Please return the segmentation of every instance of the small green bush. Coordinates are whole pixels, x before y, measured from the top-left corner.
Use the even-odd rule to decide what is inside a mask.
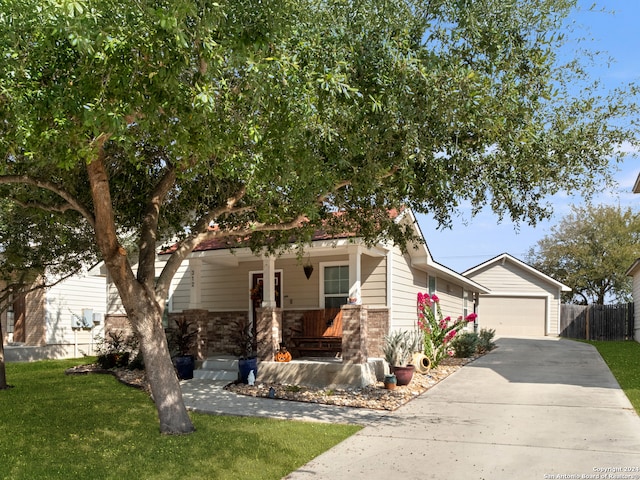
[[[139,349],[137,337],[133,334],[126,336],[121,332],[108,332],[106,338],[96,337],[97,343],[97,362],[100,367],[104,369],[119,368],[130,368],[130,360],[137,362],[135,368],[139,368],[138,362]]]
[[[451,343],[451,347],[453,348],[455,358],[465,358],[470,357],[475,354],[479,341],[479,335],[473,332],[465,332],[455,336]]]
[[[495,334],[495,329],[481,329],[479,335],[479,340],[477,346],[477,353],[482,354],[486,353],[494,349],[496,345],[493,341]]]

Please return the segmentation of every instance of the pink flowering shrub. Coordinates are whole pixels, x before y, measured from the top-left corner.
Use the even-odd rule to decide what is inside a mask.
[[[465,317],[459,316],[457,320],[453,321],[449,316],[443,318],[439,303],[439,299],[436,294],[430,295],[427,293],[418,293],[417,304],[418,302],[418,328],[423,336],[424,353],[430,360],[432,366],[436,367],[445,356],[454,354],[449,344],[459,331],[469,322],[473,322],[478,316],[474,313],[470,314]]]

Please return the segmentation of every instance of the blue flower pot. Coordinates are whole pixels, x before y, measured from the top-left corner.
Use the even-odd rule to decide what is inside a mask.
[[[252,357],[247,359],[240,359],[238,363],[239,369],[239,381],[244,384],[248,384],[248,379],[249,373],[253,370],[256,379],[258,375],[258,364],[257,357]]]

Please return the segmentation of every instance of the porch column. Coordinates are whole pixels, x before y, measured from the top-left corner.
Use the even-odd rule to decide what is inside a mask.
[[[349,253],[349,295],[350,303],[361,304],[361,260],[362,250],[360,246],[350,248]],[[355,299],[355,302],[352,302],[351,299]]]
[[[259,361],[273,361],[275,352],[278,350],[281,339],[282,309],[274,307],[263,307],[256,309],[256,319],[257,323],[256,327],[257,337],[257,356]]]
[[[367,342],[367,335],[368,307],[361,305],[346,305],[342,307],[343,332],[342,335],[342,359],[344,364],[362,364],[367,363],[368,359]]]
[[[263,256],[262,260],[263,262],[263,296],[262,307],[269,307],[274,308],[277,306],[275,296],[275,257],[271,256]]]
[[[189,309],[199,309],[201,305],[201,275],[202,259],[190,259],[189,262],[190,288]]]

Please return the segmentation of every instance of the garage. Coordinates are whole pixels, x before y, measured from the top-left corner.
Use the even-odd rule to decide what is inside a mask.
[[[480,294],[477,307],[479,328],[495,329],[497,336],[508,337],[558,335],[561,298],[563,293],[572,289],[509,254],[505,253],[466,271],[461,274],[487,288],[489,293]]]
[[[521,336],[542,336],[546,334],[546,298],[524,297],[492,296],[488,295],[482,297],[478,309],[479,316],[478,318],[479,328],[494,329],[498,337]]]

